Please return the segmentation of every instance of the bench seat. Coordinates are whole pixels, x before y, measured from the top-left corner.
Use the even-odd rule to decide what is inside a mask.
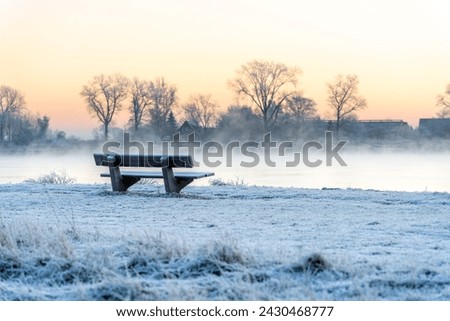
[[[163,179],[163,175],[162,171],[148,171],[144,172],[142,171],[121,171],[122,177],[132,177],[156,179]],[[195,179],[213,176],[215,174],[212,172],[182,172],[174,171],[174,177],[177,179]],[[110,173],[103,173],[99,175],[102,177],[111,177]]]

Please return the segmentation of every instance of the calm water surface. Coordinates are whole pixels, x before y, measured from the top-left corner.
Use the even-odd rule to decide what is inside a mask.
[[[315,168],[310,168],[302,164],[294,168],[288,168],[284,166],[285,160],[277,161],[277,167],[260,166],[252,168],[244,168],[239,165],[240,161],[235,159],[232,167],[221,166],[216,168],[208,168],[202,165],[202,169],[215,172],[215,177],[226,181],[230,180],[234,181],[238,178],[250,185],[314,188],[328,187],[333,188],[355,188],[406,191],[433,191],[450,192],[450,152],[436,153],[412,153],[402,152],[398,153],[370,152],[358,153],[353,152],[343,154],[344,161],[349,165],[345,167],[335,164],[329,167],[323,165]],[[65,171],[69,177],[75,177],[78,183],[108,183],[108,179],[100,178],[99,174],[106,170],[95,166],[91,152],[80,152],[79,154],[69,153],[51,155],[42,153],[25,155],[0,155],[0,183],[18,183],[30,178],[35,178],[53,171]],[[209,179],[200,179],[194,184],[199,185],[209,185]]]

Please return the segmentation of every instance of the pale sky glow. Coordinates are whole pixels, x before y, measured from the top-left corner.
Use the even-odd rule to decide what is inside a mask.
[[[359,113],[360,119],[403,119],[415,126],[419,118],[435,116],[436,96],[443,93],[450,79],[450,2],[437,0],[396,1],[392,0],[325,0],[307,1],[299,0],[185,1],[181,0],[129,1],[108,0],[54,1],[0,0],[0,85],[8,85],[23,91],[29,110],[50,116],[52,128],[87,137],[96,125],[96,121],[91,118],[79,93],[82,87],[95,75],[120,72],[126,76],[151,80],[161,76],[178,87],[182,103],[195,93],[210,94],[224,109],[236,100],[227,83],[242,64],[255,59],[272,60],[301,68],[302,72],[299,85],[305,96],[317,102],[321,116],[325,117],[328,110],[325,99],[327,82],[333,81],[337,74],[357,74],[360,80],[360,92],[368,101],[368,109]],[[115,125],[122,126],[127,116],[124,110]]]

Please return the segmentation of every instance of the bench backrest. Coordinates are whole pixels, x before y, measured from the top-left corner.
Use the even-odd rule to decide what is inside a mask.
[[[126,167],[168,167],[193,168],[193,162],[191,156],[187,155],[144,155],[122,154],[94,154],[95,162],[97,166]]]

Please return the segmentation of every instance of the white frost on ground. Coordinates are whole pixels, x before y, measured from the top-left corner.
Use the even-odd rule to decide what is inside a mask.
[[[0,299],[7,300],[450,300],[450,195],[446,193],[416,193],[330,189],[318,190],[306,189],[233,186],[188,187],[180,197],[166,196],[161,186],[135,185],[127,194],[112,193],[108,184],[86,185],[44,185],[23,183],[0,185]]]

